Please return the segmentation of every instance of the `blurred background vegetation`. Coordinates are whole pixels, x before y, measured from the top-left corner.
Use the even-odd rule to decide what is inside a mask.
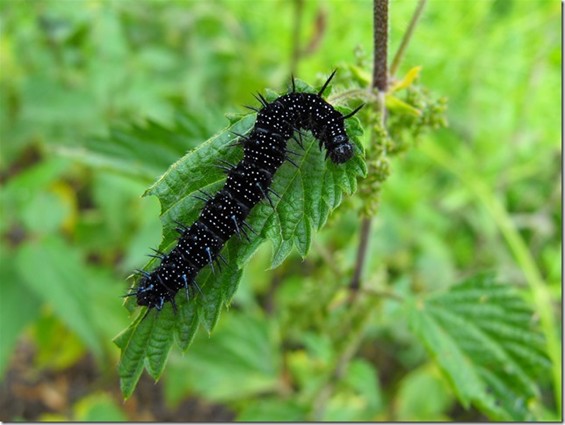
[[[210,338],[202,331],[185,356],[173,351],[162,379],[156,384],[145,375],[133,396],[123,404],[116,371],[119,353],[112,340],[131,320],[121,303],[130,271],[145,264],[148,248],[158,246],[161,238],[158,200],[139,196],[175,160],[120,160],[111,141],[129,136],[131,125],[147,137],[158,137],[162,128],[189,122],[196,141],[203,141],[226,126],[225,112],[242,112],[241,105],[252,103],[251,92],[286,88],[294,50],[297,9],[302,8],[298,38],[303,49],[294,71],[299,78],[315,84],[338,65],[355,64],[370,74],[372,61],[372,4],[369,0],[345,1],[28,1],[10,0],[0,5],[1,234],[0,295],[0,409],[3,420],[248,420],[305,419],[303,410],[319,372],[333,362],[332,319],[321,313],[320,303],[336,303],[334,280],[347,284],[355,263],[359,226],[355,195],[346,201],[315,240],[306,261],[295,254],[276,270],[268,270],[271,249],[266,244],[249,264],[231,306]],[[420,83],[449,99],[449,127],[425,136],[416,147],[393,159],[373,226],[364,281],[379,281],[379,289],[401,294],[434,292],[487,269],[519,289],[537,317],[544,316],[560,326],[561,286],[561,152],[560,148],[561,26],[560,3],[537,0],[428,1],[397,76],[421,65]],[[485,420],[483,412],[463,408],[447,383],[399,316],[397,301],[384,296],[342,381],[336,384],[321,419],[337,420]],[[560,419],[554,374],[538,377],[541,397],[533,408],[537,419]],[[390,53],[397,49],[417,2],[401,0],[390,2]],[[560,329],[543,329],[547,337],[560,335]],[[549,347],[551,358],[560,358],[555,346]]]

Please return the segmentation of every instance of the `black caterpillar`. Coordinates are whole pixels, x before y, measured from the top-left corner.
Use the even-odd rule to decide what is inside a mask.
[[[210,263],[213,269],[215,260],[225,260],[220,253],[225,243],[235,234],[247,236],[247,230],[253,231],[245,221],[253,207],[263,199],[267,199],[272,205],[270,194],[278,196],[270,187],[274,174],[285,160],[292,162],[288,157],[287,141],[302,129],[310,130],[314,136],[327,150],[326,155],[336,164],[344,163],[354,156],[354,147],[350,142],[345,130],[344,121],[355,114],[363,104],[345,117],[321,97],[334,75],[334,71],[317,94],[297,92],[292,78],[292,92],[279,97],[269,104],[261,94],[256,98],[263,104],[261,109],[255,109],[257,115],[256,124],[247,136],[236,134],[239,138],[238,144],[243,146],[244,158],[236,165],[226,163],[222,166],[228,174],[225,185],[215,196],[205,195],[205,205],[198,219],[189,227],[179,223],[180,238],[176,246],[167,254],[157,251],[153,256],[161,260],[160,265],[151,272],[139,271],[141,278],[136,289],[125,296],[136,296],[138,305],[161,310],[166,302],[170,302],[176,312],[175,296],[183,287],[188,299],[191,288],[200,289],[194,279],[200,270]]]

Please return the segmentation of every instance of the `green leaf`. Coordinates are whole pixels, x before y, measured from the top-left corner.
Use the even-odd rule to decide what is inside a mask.
[[[307,409],[303,406],[299,405],[297,401],[290,399],[286,400],[279,397],[274,398],[264,398],[258,399],[252,403],[247,403],[237,417],[237,422],[303,422],[307,416]]]
[[[147,354],[147,349],[154,325],[157,319],[157,315],[153,313],[145,317],[140,315],[136,321],[114,339],[115,344],[121,349],[121,358],[118,367],[118,373],[120,377],[120,386],[123,395],[126,399],[132,394],[144,368],[144,361]]]
[[[158,380],[164,369],[169,352],[173,342],[174,333],[170,330],[174,328],[175,317],[172,306],[168,305],[162,312],[151,312],[151,314],[158,314],[160,319],[156,321],[151,333],[151,337],[147,339],[146,355],[146,367],[150,375],[156,380]]]
[[[22,335],[24,329],[27,325],[35,320],[39,313],[40,301],[37,296],[24,285],[21,284],[21,279],[16,270],[13,258],[8,258],[3,253],[0,263],[0,291],[2,295],[0,298],[0,321],[1,325],[0,340],[0,375],[1,377],[7,365],[10,360],[10,356],[18,338]],[[3,246],[1,251],[8,252],[7,247]]]
[[[198,313],[196,309],[180,308],[179,311],[179,319],[175,321],[175,331],[176,341],[182,351],[186,351],[194,339],[199,323]],[[185,301],[181,301],[183,304]]]
[[[374,419],[382,410],[382,396],[377,378],[378,374],[373,365],[365,360],[353,359],[347,368],[346,374],[333,395],[330,399],[326,410],[323,417],[323,421],[340,422],[363,421],[369,418]]]
[[[411,300],[408,305],[411,328],[423,343],[433,359],[449,380],[462,404],[466,407],[472,404],[493,419],[511,421],[531,420],[532,416],[528,409],[529,400],[539,396],[538,385],[540,376],[547,376],[551,366],[545,351],[544,339],[534,326],[532,313],[527,305],[511,286],[494,283],[490,276],[480,276],[468,280],[442,294]]]
[[[254,317],[234,312],[221,323],[212,339],[202,335],[197,338],[186,358],[175,355],[171,356],[170,369],[164,380],[168,400],[181,400],[186,394],[196,392],[209,400],[223,402],[257,396],[265,392],[276,390],[278,386],[281,360],[271,321],[264,317]]]
[[[197,115],[183,112],[176,115],[171,127],[167,127],[153,120],[147,120],[141,124],[112,128],[109,135],[105,137],[94,137],[86,140],[84,147],[78,149],[74,148],[60,148],[57,152],[94,166],[114,170],[122,173],[151,179],[160,174],[171,164],[190,149],[196,146],[212,132],[211,124],[201,114]]]
[[[177,297],[180,313],[175,317],[169,317],[169,306],[160,314],[150,312],[152,327],[137,319],[125,333],[115,340],[123,351],[119,369],[125,396],[129,396],[138,380],[146,358],[148,371],[156,380],[162,371],[173,340],[177,341],[184,351],[189,347],[199,323],[210,333],[219,319],[222,307],[230,302],[241,278],[242,268],[261,244],[269,238],[273,244],[272,268],[281,264],[295,245],[302,256],[306,255],[311,243],[313,229],[319,229],[326,221],[330,212],[338,206],[344,193],[351,194],[356,190],[356,179],[366,174],[366,167],[362,157],[363,150],[358,138],[362,131],[357,120],[353,119],[346,122],[348,134],[357,148],[357,155],[345,164],[339,166],[327,161],[312,136],[305,136],[303,154],[296,160],[298,168],[286,162],[274,177],[273,190],[281,196],[273,199],[274,208],[266,201],[254,208],[247,221],[255,233],[249,233],[249,241],[233,237],[222,251],[229,264],[212,273],[209,266],[198,275],[197,282],[200,289],[190,301],[180,301],[185,295]],[[221,159],[235,163],[242,158],[242,150],[228,146],[237,138],[233,133],[245,134],[253,128],[256,114],[231,117],[231,126],[195,148],[171,166],[167,172],[147,190],[146,195],[156,195],[161,202],[164,237],[159,249],[169,251],[177,241],[176,222],[191,224],[196,220],[203,206],[202,202],[194,197],[200,189],[213,194],[222,187],[226,176],[214,166]],[[313,90],[302,82],[296,82],[299,90]],[[135,306],[135,300],[131,298],[125,302],[130,309]],[[270,91],[267,96],[271,101],[278,96]],[[162,139],[167,140],[166,130],[160,129]],[[295,142],[290,142],[293,150],[301,150]],[[145,269],[150,270],[157,264],[151,261]],[[168,332],[176,334],[176,338],[164,335]]]
[[[23,245],[18,252],[16,263],[26,285],[38,298],[42,299],[52,307],[60,319],[69,329],[73,330],[92,351],[95,355],[100,357],[102,353],[101,341],[98,335],[98,329],[90,300],[88,276],[85,272],[80,256],[62,241],[56,238],[43,239],[42,244],[30,243]]]
[[[120,409],[108,394],[102,393],[94,393],[82,399],[73,407],[74,413],[73,419],[76,421],[85,422],[124,422],[128,420],[127,416]]]
[[[411,371],[399,382],[394,404],[396,413],[395,418],[400,421],[409,422],[436,421],[434,422],[446,421],[449,419],[444,412],[448,411],[453,402],[453,395],[448,386],[436,367],[430,363],[424,365]]]

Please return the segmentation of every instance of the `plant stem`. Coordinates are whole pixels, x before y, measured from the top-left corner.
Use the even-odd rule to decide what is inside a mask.
[[[382,92],[386,92],[388,76],[387,67],[388,28],[388,0],[374,0],[373,5],[373,21],[374,25],[373,36],[374,53],[373,66],[373,75],[372,88],[376,88]]]
[[[408,44],[411,39],[415,28],[426,4],[426,0],[419,0],[418,4],[412,17],[408,27],[404,34],[399,47],[394,57],[390,67],[390,76],[395,74],[407,48]]]
[[[388,81],[387,62],[388,26],[388,0],[374,0],[373,6],[374,40],[373,78],[371,86],[372,89],[377,89],[378,93],[381,124],[384,127],[386,123],[386,117],[384,99],[384,95],[387,90]],[[367,252],[372,221],[372,217],[363,217],[361,224],[360,239],[357,254],[356,264],[353,277],[349,285],[351,290],[355,293],[360,287],[361,279]],[[371,141],[374,145],[374,135]]]
[[[352,358],[357,351],[363,339],[366,325],[369,321],[373,308],[373,304],[369,297],[353,297],[349,298],[352,305],[352,315],[347,339],[339,343],[338,356],[330,374],[326,378],[315,395],[312,403],[313,407],[311,414],[313,419],[318,421],[322,419],[328,402],[333,392],[335,385],[343,376]],[[370,90],[378,89],[378,102],[381,122],[384,126],[386,116],[384,98],[387,88],[388,75],[387,70],[388,15],[388,0],[374,0],[373,5],[374,28],[373,33],[374,45],[373,78]],[[371,225],[371,218],[363,217],[361,224],[360,238],[354,275],[350,284],[352,295],[357,294],[360,287],[360,282],[367,251]],[[375,136],[373,135],[371,144],[375,144]]]
[[[371,217],[363,217],[361,224],[360,239],[358,248],[357,253],[357,259],[353,277],[351,281],[349,286],[351,290],[355,292],[360,289],[361,275],[362,274],[366,256],[372,221]]]
[[[369,289],[363,288],[361,291],[362,293],[376,298],[379,299],[385,298],[399,302],[403,302],[406,300],[402,296],[393,292],[388,291],[384,290],[379,290]]]

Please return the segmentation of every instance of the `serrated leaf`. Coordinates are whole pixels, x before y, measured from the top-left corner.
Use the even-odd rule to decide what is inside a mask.
[[[198,284],[202,285],[204,297],[198,303],[198,313],[201,323],[208,333],[211,333],[217,323],[222,307],[224,303],[222,291],[222,283],[226,275],[224,272],[218,280],[214,275],[208,271],[208,273],[200,273],[206,277],[202,278],[200,275],[198,278]]]
[[[493,419],[518,421],[532,419],[528,406],[530,399],[538,396],[538,384],[540,376],[549,373],[550,366],[542,335],[533,327],[532,312],[511,286],[496,284],[489,276],[480,276],[468,280],[444,293],[414,300],[409,303],[410,326],[453,386],[462,404],[467,407],[472,404]]]
[[[152,329],[157,318],[157,314],[150,314],[144,318],[140,317],[125,330],[114,339],[114,343],[121,349],[121,356],[118,368],[118,373],[120,377],[120,385],[122,393],[126,399],[132,394],[144,368],[144,360],[146,356],[147,346],[149,340],[152,334]]]
[[[198,275],[196,280],[203,296],[199,294],[189,302],[179,302],[179,313],[172,324],[158,314],[152,330],[131,333],[131,341],[142,338],[144,344],[152,348],[139,355],[122,356],[121,362],[134,362],[136,365],[122,365],[120,376],[130,382],[122,387],[130,390],[132,380],[140,379],[138,373],[145,356],[152,356],[147,369],[157,379],[163,369],[173,338],[164,339],[162,332],[175,330],[177,340],[183,350],[188,347],[198,326],[194,318],[196,313],[199,321],[208,332],[212,331],[218,320],[222,307],[230,302],[241,278],[242,268],[261,244],[268,239],[273,243],[273,267],[280,265],[296,245],[301,255],[305,256],[310,246],[313,229],[319,229],[326,221],[330,212],[338,206],[341,201],[343,192],[350,194],[356,189],[356,179],[366,173],[366,167],[362,157],[363,150],[358,138],[362,131],[357,120],[353,119],[346,122],[347,131],[356,147],[357,155],[345,164],[336,165],[327,160],[311,135],[303,139],[304,151],[293,141],[291,149],[302,152],[295,160],[297,167],[285,162],[275,175],[272,188],[281,198],[273,197],[273,207],[266,201],[254,207],[247,221],[254,231],[249,233],[249,240],[233,237],[222,251],[228,262],[220,271],[216,265],[213,273],[208,266]],[[214,166],[221,160],[236,163],[242,158],[242,150],[228,146],[238,138],[233,133],[245,134],[253,128],[256,118],[255,113],[231,118],[231,126],[217,134],[191,151],[175,163],[144,194],[158,196],[162,206],[163,240],[159,250],[169,251],[177,241],[176,222],[191,224],[196,220],[203,206],[203,202],[194,197],[200,190],[210,193],[216,193],[224,184],[225,174]],[[303,91],[312,89],[297,80],[297,88]],[[187,325],[173,324],[185,318],[191,322]],[[270,91],[266,98],[273,99],[278,96]],[[126,303],[131,307],[136,302],[131,297]],[[150,271],[155,265],[154,261],[145,268]],[[137,320],[132,326],[142,326]],[[153,342],[154,337],[160,341]]]
[[[222,298],[227,306],[232,299],[236,291],[242,276],[243,271],[240,265],[237,261],[232,261],[228,263],[228,265],[223,267],[227,267],[223,275],[224,277],[221,288],[222,290]],[[229,252],[231,247],[228,247],[224,252],[224,256],[229,259],[233,258],[234,254]],[[238,260],[235,257],[234,260]]]
[[[186,351],[194,339],[196,331],[199,325],[198,315],[196,309],[183,308],[182,304],[186,301],[181,301],[181,305],[179,309],[179,319],[175,321],[175,329],[176,341],[182,351]]]
[[[273,239],[274,243],[275,241],[276,248],[273,252],[271,263],[271,269],[278,267],[291,252],[292,250],[292,242],[287,240],[288,241],[278,238]]]
[[[209,122],[202,114],[196,115],[184,111],[177,113],[171,127],[167,127],[153,120],[148,120],[140,124],[133,124],[127,127],[116,127],[111,129],[109,135],[104,137],[94,137],[86,140],[82,148],[71,148],[67,147],[57,148],[58,153],[69,156],[93,166],[111,169],[122,173],[151,179],[160,174],[180,156],[184,154],[203,140],[213,131]]]
[[[299,253],[304,259],[310,247],[312,235],[312,228],[311,221],[309,217],[304,217],[306,218],[298,223],[297,230],[297,244],[296,246]]]
[[[159,314],[159,318],[152,330],[151,337],[147,340],[146,355],[147,360],[146,367],[150,375],[156,380],[160,377],[164,369],[168,355],[172,345],[174,333],[171,331],[174,327],[175,321],[174,313],[171,305],[167,305]],[[156,314],[155,311],[150,314]]]

